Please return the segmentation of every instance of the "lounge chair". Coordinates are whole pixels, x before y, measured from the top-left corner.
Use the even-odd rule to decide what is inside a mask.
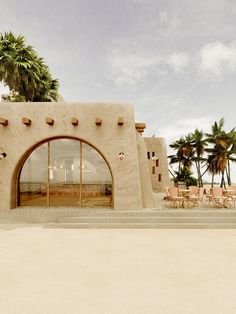
[[[205,190],[204,187],[199,187],[201,188],[194,186],[189,186],[190,194],[190,198],[189,196],[190,201],[193,205],[194,206],[199,206],[201,202],[202,203],[203,203],[204,191]]]
[[[199,196],[199,188],[196,186],[189,186],[189,198],[190,206],[193,207],[191,206],[196,206],[198,205],[200,201]]]
[[[210,198],[209,199],[210,204],[211,202],[212,207],[218,207],[216,208],[226,207],[226,202],[228,199],[228,197],[224,196],[223,193],[223,188],[219,187],[213,187],[212,190],[212,194]]]
[[[201,203],[203,203],[204,194],[205,188],[204,187],[200,187],[199,190],[199,195],[198,196]]]
[[[180,196],[179,195],[179,189],[176,187],[171,187],[167,190],[169,190],[170,202],[170,206],[172,207],[176,207],[178,208],[183,206],[184,197]]]
[[[236,186],[231,186],[230,188],[233,190],[232,195],[232,201],[234,207],[236,204]]]
[[[234,207],[236,204],[236,186],[228,186],[227,190],[224,190],[225,196],[229,197],[228,198],[228,202],[227,200],[228,206],[229,207]]]
[[[164,197],[165,207],[169,201],[170,203],[170,199],[169,188],[167,185],[165,188],[165,195]]]

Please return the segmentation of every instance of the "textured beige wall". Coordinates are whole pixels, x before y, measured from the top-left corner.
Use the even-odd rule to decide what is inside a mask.
[[[144,137],[144,140],[146,144],[147,150],[150,154],[150,158],[148,161],[148,165],[151,177],[152,187],[155,192],[163,192],[165,191],[165,187],[171,185],[168,169],[168,164],[166,146],[165,139],[162,137]],[[155,165],[155,160],[152,160],[152,152],[155,152],[155,156],[158,158],[159,164],[157,168]],[[159,183],[158,179],[158,175],[161,174],[161,180]],[[155,174],[152,173],[152,167],[155,167]]]
[[[143,206],[145,208],[150,208],[154,207],[154,202],[152,190],[152,186],[147,159],[147,151],[146,146],[144,140],[141,135],[137,132],[137,142],[139,161],[139,165],[141,181],[142,196]]]
[[[83,103],[1,103],[0,108],[0,117],[5,118],[9,120],[9,125],[5,127],[0,124],[0,147],[3,147],[7,154],[6,158],[0,162],[0,209],[8,209],[16,207],[16,179],[20,168],[24,160],[35,145],[50,138],[61,137],[68,137],[77,138],[89,143],[101,152],[108,163],[113,174],[114,190],[114,209],[137,209],[142,208],[142,197],[136,135],[133,107],[129,104]],[[27,126],[21,122],[22,117],[29,117],[32,121],[32,126]],[[52,127],[45,123],[45,117],[51,117],[56,121]],[[77,117],[79,120],[79,125],[75,127],[71,123],[71,117]],[[118,126],[117,122],[118,117],[124,117],[124,126]],[[95,124],[95,117],[102,118],[102,125],[98,127]],[[121,151],[125,153],[125,159],[121,160],[117,157]]]

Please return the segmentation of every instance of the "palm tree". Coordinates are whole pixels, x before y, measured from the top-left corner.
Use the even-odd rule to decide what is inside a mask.
[[[225,180],[224,176],[226,171],[227,171],[228,159],[229,153],[228,155],[228,150],[230,146],[232,134],[230,133],[234,131],[232,130],[231,132],[227,133],[223,130],[224,122],[224,118],[220,119],[219,123],[215,122],[212,127],[212,133],[208,133],[206,134],[207,138],[207,142],[211,144],[213,146],[212,147],[205,150],[209,153],[208,160],[208,166],[209,170],[212,174],[212,186],[213,184],[213,178],[215,174],[221,174],[221,187],[226,185],[225,184]]]
[[[216,165],[215,162],[214,158],[215,158],[214,154],[208,154],[206,161],[206,165],[207,165],[206,171],[210,171],[208,172],[211,173],[212,177],[211,178],[211,187],[213,187],[214,183],[214,178],[217,173]]]
[[[234,157],[236,154],[236,133],[235,129],[233,129],[228,133],[230,140],[228,151],[228,162],[226,170],[226,174],[228,183],[228,185],[231,185],[231,167],[230,163],[232,162],[236,162],[236,158]]]
[[[38,57],[32,46],[26,46],[24,37],[21,34],[17,37],[11,32],[3,34],[0,34],[0,80],[9,87],[11,94],[17,93],[27,101],[48,101],[57,100],[58,96],[58,89],[59,85],[58,80],[53,80],[48,68],[45,64],[43,59]]]
[[[197,129],[192,133],[173,142],[170,146],[172,148],[176,151],[175,155],[168,156],[170,159],[170,165],[173,164],[178,163],[178,171],[174,173],[180,177],[181,173],[188,169],[190,171],[193,163],[195,163],[198,178],[199,186],[203,186],[203,182],[202,178],[208,170],[212,176],[212,187],[214,183],[214,178],[217,174],[221,175],[221,186],[225,186],[226,183],[225,178],[225,174],[227,179],[228,185],[231,185],[231,163],[236,161],[236,132],[234,127],[228,134],[223,128],[224,126],[224,120],[223,118],[218,122],[214,123],[211,128],[211,133],[204,134],[202,130]],[[202,174],[202,165],[205,161],[206,169]],[[205,158],[205,152],[207,156]]]
[[[176,153],[177,154],[168,156],[169,159],[170,157],[170,165],[176,163],[178,163],[178,171],[175,172],[176,176],[176,178],[184,178],[186,177],[181,174],[184,173],[190,173],[190,169],[191,169],[194,151],[193,150],[193,145],[192,138],[190,134],[186,135],[188,136],[182,137],[171,144],[170,143],[170,147],[174,149]]]
[[[5,33],[5,36],[1,34],[0,37],[0,80],[3,81],[5,85],[8,85],[10,91],[19,89],[19,68],[27,66],[25,60],[20,60],[19,53],[22,48],[24,43],[24,39],[22,35],[16,37],[11,33]]]
[[[201,165],[204,160],[205,162],[205,159],[203,158],[205,151],[205,149],[208,144],[207,145],[207,141],[204,137],[204,133],[202,130],[196,129],[195,130],[191,135],[192,139],[192,144],[194,151],[194,157],[192,158],[195,162],[195,163],[198,179],[199,188],[203,186],[203,182],[202,178],[203,174],[201,174]]]
[[[182,137],[171,144],[170,143],[170,147],[174,149],[176,152],[176,154],[168,157],[172,159],[172,161],[171,163],[179,162],[179,169],[181,166],[190,168],[192,165],[193,148],[192,143],[192,139],[190,133],[188,136]]]
[[[184,138],[182,136],[180,139],[175,141],[172,144],[168,145],[176,151],[176,153],[177,154],[168,156],[169,159],[170,157],[170,165],[173,164],[178,163],[178,171],[180,171],[181,165],[183,160],[183,156],[182,147],[184,142]]]

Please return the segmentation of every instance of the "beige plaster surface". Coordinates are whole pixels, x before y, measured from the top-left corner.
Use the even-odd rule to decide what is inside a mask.
[[[147,151],[145,143],[141,135],[137,132],[136,131],[137,147],[138,153],[139,167],[141,183],[142,197],[142,204],[144,208],[152,208],[154,205],[155,199],[152,192],[152,186],[151,179],[148,167],[147,156]]]
[[[157,314],[236,314],[236,230],[230,230],[74,230],[42,229],[41,226],[0,225],[0,313],[9,314],[79,314]]]
[[[157,157],[159,162],[158,168],[157,166],[156,168],[155,161],[152,160],[152,156],[149,157],[151,157],[148,161],[148,165],[151,178],[151,180],[153,191],[158,192],[164,192],[166,186],[174,185],[173,184],[170,180],[168,166],[167,152],[165,138],[161,137],[142,137],[145,142],[147,150],[148,151],[150,152],[150,156],[154,151],[155,153],[155,157]],[[161,180],[159,183],[158,179],[158,175],[161,174]],[[155,174],[152,173],[152,168],[155,167]]]
[[[114,192],[114,209],[123,209],[142,208],[142,196],[137,148],[134,114],[132,105],[128,104],[98,103],[62,103],[5,103],[0,106],[0,117],[8,119],[9,123],[6,127],[0,125],[0,145],[8,155],[0,164],[0,194],[1,198],[0,209],[8,209],[16,207],[16,187],[17,175],[24,160],[27,156],[27,152],[31,151],[35,145],[43,141],[57,137],[66,137],[77,138],[86,142],[93,146],[101,153],[108,163],[113,174]],[[27,126],[22,123],[23,116],[29,118],[32,122],[31,126]],[[53,126],[50,126],[44,122],[46,117],[52,118],[55,122]],[[71,124],[71,117],[77,117],[80,123],[76,127]],[[124,118],[124,126],[118,126],[117,124],[119,116]],[[95,121],[96,117],[102,120],[102,126],[96,126]],[[125,153],[125,159],[121,160],[118,157],[120,152]]]

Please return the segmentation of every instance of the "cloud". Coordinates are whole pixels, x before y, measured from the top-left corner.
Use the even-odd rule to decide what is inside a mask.
[[[201,49],[199,53],[200,59],[199,70],[201,75],[218,79],[221,79],[226,72],[232,72],[236,70],[236,47],[235,43],[230,43],[232,44],[227,45],[219,41],[215,41],[217,42],[212,42],[207,44]]]
[[[167,62],[176,72],[180,72],[185,68],[188,66],[190,60],[189,56],[185,53],[180,53],[182,52],[176,53],[171,54],[167,60]]]
[[[185,52],[177,51],[171,52],[167,55],[159,54],[147,48],[143,49],[137,42],[115,41],[110,49],[108,60],[111,71],[111,78],[116,86],[123,86],[136,87],[141,83],[145,82],[152,75],[164,75],[168,74],[172,71],[181,74],[190,65],[196,64],[195,65],[199,72],[200,76],[215,79],[222,79],[225,74],[236,71],[236,42],[227,45],[219,41],[211,42],[202,47],[197,53],[198,58],[197,59]],[[168,18],[163,15],[162,19],[164,20]]]
[[[160,11],[159,15],[160,31],[163,36],[167,36],[169,35],[178,28],[179,24],[179,21],[177,17],[169,12],[165,10],[164,11]]]
[[[160,128],[159,133],[162,136],[166,137],[167,141],[169,143],[177,139],[181,136],[187,135],[189,133],[194,132],[195,128],[203,129],[204,133],[210,131],[210,128],[213,122],[212,118],[211,116],[207,116],[205,117],[195,118],[189,117],[181,118],[171,122],[171,129],[168,125],[164,127]]]
[[[132,86],[136,86],[140,83],[144,81],[147,74],[155,68],[160,62],[161,64],[161,59],[156,56],[151,55],[145,52],[140,51],[136,48],[132,47],[121,42],[115,42],[108,57],[108,61],[110,65],[112,73],[112,78],[116,86],[120,86],[125,85]]]
[[[189,63],[189,56],[185,53],[179,52],[175,52],[171,54],[165,56],[156,54],[151,51],[146,50],[146,51],[139,49],[137,44],[132,44],[124,42],[115,41],[110,49],[108,56],[108,63],[111,69],[111,78],[116,86],[122,86],[124,85],[134,87],[145,81],[149,75],[154,73],[163,74],[167,74],[171,69],[177,72],[181,72]]]

